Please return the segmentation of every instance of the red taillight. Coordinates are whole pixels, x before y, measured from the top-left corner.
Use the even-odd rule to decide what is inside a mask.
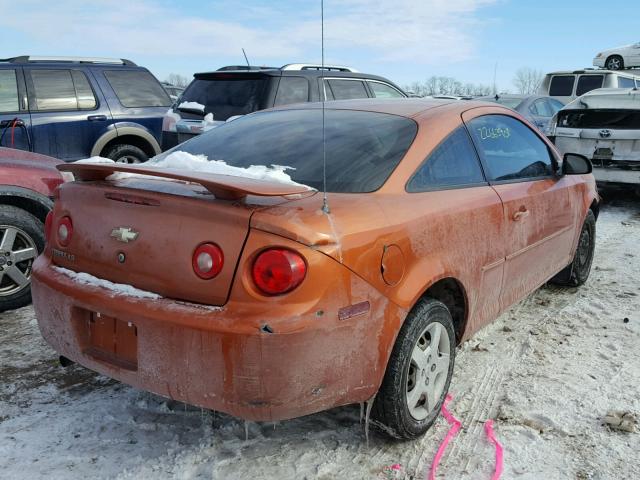
[[[67,246],[69,243],[73,234],[73,227],[72,222],[70,217],[66,216],[58,221],[57,232],[57,237],[58,243],[62,246]]]
[[[211,279],[218,275],[222,269],[224,264],[224,258],[222,250],[216,245],[212,243],[203,243],[195,249],[192,259],[192,265],[195,273],[202,279]]]
[[[253,279],[256,286],[263,292],[269,295],[277,295],[286,293],[296,288],[303,280],[306,274],[306,264],[303,258],[297,253],[291,250],[274,248],[266,250],[259,255],[254,262],[252,272]]]
[[[49,243],[51,236],[51,232],[53,217],[53,213],[51,210],[47,215],[45,221],[44,231],[45,235],[45,241]]]

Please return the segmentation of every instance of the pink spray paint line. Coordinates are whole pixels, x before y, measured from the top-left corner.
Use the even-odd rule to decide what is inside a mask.
[[[453,397],[448,393],[443,403],[441,410],[444,417],[451,426],[444,439],[440,445],[437,451],[431,466],[428,479],[431,480],[435,480],[437,468],[442,457],[449,443],[461,428],[461,422],[448,411],[446,407]]]
[[[436,472],[440,461],[449,443],[461,428],[461,422],[450,413],[446,407],[453,397],[449,394],[446,397],[441,410],[444,417],[451,426],[439,448],[435,456],[430,469],[428,480],[436,480]],[[488,420],[485,424],[485,433],[490,442],[494,444],[495,448],[495,469],[491,480],[499,480],[503,470],[503,447],[496,437],[493,428],[493,420]]]
[[[503,470],[503,448],[501,444],[497,439],[494,432],[493,427],[493,420],[488,420],[484,425],[486,435],[490,442],[494,443],[495,449],[495,469],[491,480],[499,480]]]

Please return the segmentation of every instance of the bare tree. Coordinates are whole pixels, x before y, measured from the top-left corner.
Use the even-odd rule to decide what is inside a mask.
[[[463,95],[474,96],[489,95],[493,89],[488,85],[469,83],[471,82],[463,83],[452,77],[436,76],[432,76],[421,82],[414,82],[404,88],[422,96],[445,95],[456,95],[461,96]]]
[[[185,76],[175,73],[171,73],[166,77],[165,82],[175,86],[184,87],[186,87],[189,83],[189,79]]]
[[[520,94],[528,94],[528,95],[537,93],[544,77],[544,75],[542,71],[527,67],[523,67],[518,69],[513,80],[514,85]]]

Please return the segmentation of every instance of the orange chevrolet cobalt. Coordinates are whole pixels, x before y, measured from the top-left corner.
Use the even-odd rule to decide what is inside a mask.
[[[131,385],[184,402],[255,421],[284,420],[348,404],[371,401],[373,424],[395,438],[417,438],[434,423],[451,382],[456,346],[547,281],[575,287],[587,281],[593,256],[599,200],[588,159],[577,155],[561,156],[542,134],[518,114],[503,107],[476,102],[372,99],[296,105],[260,112],[228,122],[142,165],[84,162],[60,166],[76,179],[59,187],[55,207],[46,222],[47,248],[33,266],[33,298],[41,333],[62,357]]]

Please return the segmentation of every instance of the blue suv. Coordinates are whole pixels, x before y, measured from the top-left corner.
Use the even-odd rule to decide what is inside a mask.
[[[121,162],[134,163],[143,162],[161,151],[162,118],[172,102],[163,87],[148,70],[126,59],[22,56],[0,60],[0,146],[27,150],[69,161],[100,155]]]

